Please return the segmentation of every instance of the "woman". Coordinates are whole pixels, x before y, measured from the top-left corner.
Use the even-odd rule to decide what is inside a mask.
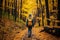
[[[32,29],[33,25],[34,27],[34,22],[33,15],[29,14],[28,18],[26,20],[26,25],[28,28],[28,37],[31,37]]]

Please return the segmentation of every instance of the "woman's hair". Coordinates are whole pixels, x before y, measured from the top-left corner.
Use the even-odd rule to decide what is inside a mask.
[[[30,17],[33,15],[29,14],[29,18]]]
[[[33,15],[31,14],[29,14],[28,18],[29,18],[33,19]]]

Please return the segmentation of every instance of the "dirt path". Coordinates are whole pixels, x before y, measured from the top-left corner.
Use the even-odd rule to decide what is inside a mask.
[[[38,28],[33,28],[33,32],[37,39],[38,37],[38,40],[60,40],[60,36],[59,38],[48,33],[44,32],[39,32],[44,28],[40,27],[36,27]]]
[[[21,31],[19,32],[21,33],[16,34],[14,40],[22,40],[22,39],[24,36],[27,30],[27,28]]]
[[[32,30],[32,37],[30,38],[28,38],[28,31],[27,33],[28,29],[27,28],[21,32],[16,35],[15,36],[14,40],[60,40],[60,38],[54,36],[45,32],[40,32],[40,30],[44,29],[41,27],[37,28],[39,27],[36,28],[35,26]]]

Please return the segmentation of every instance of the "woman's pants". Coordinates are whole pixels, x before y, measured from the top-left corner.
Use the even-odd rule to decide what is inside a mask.
[[[28,37],[31,37],[32,31],[32,27],[28,27]]]

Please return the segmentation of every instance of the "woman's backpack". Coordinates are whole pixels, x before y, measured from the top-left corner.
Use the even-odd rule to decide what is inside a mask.
[[[32,19],[28,19],[28,26],[32,26]]]

